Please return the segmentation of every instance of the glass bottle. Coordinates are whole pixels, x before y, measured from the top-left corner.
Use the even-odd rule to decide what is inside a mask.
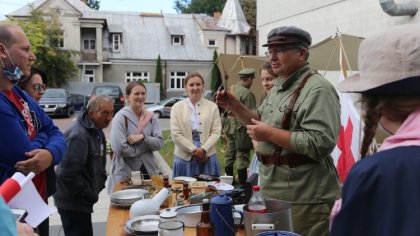
[[[169,183],[169,176],[167,174],[163,174],[162,176],[163,180],[163,187],[168,189],[169,191],[168,197],[167,198],[162,205],[162,207],[166,208],[167,207],[171,207],[172,201],[172,194],[171,187]]]
[[[185,199],[185,200],[189,200],[189,196],[190,190],[188,182],[184,182],[183,185],[183,195]]]
[[[262,197],[260,193],[260,187],[257,185],[256,185],[252,187],[253,193],[248,204],[248,211],[252,213],[266,213],[267,211],[265,201]]]
[[[203,199],[202,210],[201,218],[199,222],[197,223],[196,228],[196,236],[214,236],[214,227],[210,220],[210,212],[209,214],[210,206],[209,199]]]

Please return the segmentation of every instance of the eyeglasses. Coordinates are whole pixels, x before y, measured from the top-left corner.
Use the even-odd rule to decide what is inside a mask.
[[[290,47],[279,47],[271,48],[266,52],[265,53],[266,57],[269,58],[273,57],[273,55],[274,55],[278,56],[280,53],[284,53],[288,51],[296,49],[300,49],[301,48],[297,46],[294,46]]]
[[[46,86],[45,84],[35,83],[36,84],[32,84],[32,88],[37,91],[40,91],[41,89],[45,91],[46,90]]]

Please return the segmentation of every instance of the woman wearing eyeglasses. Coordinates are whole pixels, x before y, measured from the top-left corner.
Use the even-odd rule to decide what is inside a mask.
[[[17,85],[28,94],[32,98],[38,103],[45,92],[46,88],[47,79],[47,75],[42,70],[32,67],[30,72],[30,76],[26,79],[22,80]],[[54,194],[56,190],[55,183],[56,185],[56,177],[54,169],[54,164],[52,166],[45,170],[46,180],[46,188],[47,194],[45,202],[48,202],[47,198]],[[37,227],[37,231],[40,236],[49,236],[49,217]],[[42,134],[41,134],[34,138],[39,140],[43,139]],[[33,120],[38,120],[37,118]]]
[[[20,82],[19,82],[18,86],[28,93],[28,95],[34,99],[38,104],[42,96],[45,92],[47,80],[47,75],[42,71],[36,68],[32,67],[31,69],[30,76],[26,79]]]

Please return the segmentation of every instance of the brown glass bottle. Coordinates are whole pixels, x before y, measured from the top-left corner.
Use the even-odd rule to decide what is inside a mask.
[[[203,199],[202,210],[201,218],[199,222],[197,223],[196,228],[196,235],[199,236],[214,236],[214,227],[210,220],[210,215],[209,211],[210,207],[210,204],[208,199]]]
[[[189,198],[190,190],[188,182],[184,182],[186,183],[183,183],[183,193],[185,200],[188,200]]]

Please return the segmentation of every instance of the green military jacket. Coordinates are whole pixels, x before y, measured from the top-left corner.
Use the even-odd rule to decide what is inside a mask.
[[[290,129],[292,133],[290,138],[291,150],[282,149],[282,154],[289,153],[305,154],[316,162],[291,168],[286,165],[277,166],[273,165],[261,165],[259,172],[263,197],[290,201],[294,203],[321,203],[335,200],[339,192],[340,184],[338,176],[330,154],[335,147],[340,128],[340,105],[338,96],[334,87],[318,73],[310,77],[301,92],[293,108]],[[273,87],[262,104],[257,110],[262,122],[281,129],[281,121],[294,91],[310,70],[309,66],[305,66],[297,71],[287,80],[280,78],[276,80]],[[270,155],[274,153],[276,145],[269,142],[258,142],[257,150],[264,155]]]
[[[240,83],[236,83],[238,84],[233,85],[231,89],[231,92],[233,89],[233,95],[240,100],[242,104],[251,109],[255,109],[256,105],[256,100],[255,96],[250,89],[247,88]],[[234,118],[229,117],[225,120],[224,127],[224,133],[229,134],[236,134],[238,129],[238,128],[243,125],[238,120]]]

